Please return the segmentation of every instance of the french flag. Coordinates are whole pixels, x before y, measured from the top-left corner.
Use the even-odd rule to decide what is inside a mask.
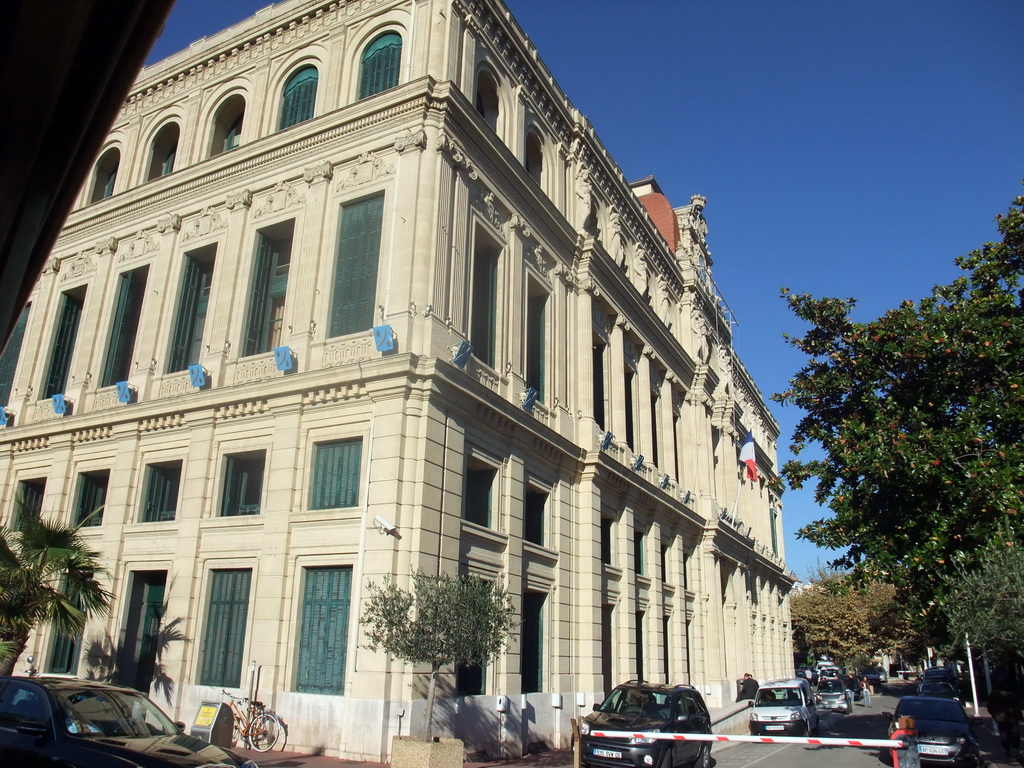
[[[742,445],[739,457],[740,462],[746,464],[746,478],[752,481],[757,481],[758,477],[756,462],[755,448],[755,444],[752,431],[749,431]]]

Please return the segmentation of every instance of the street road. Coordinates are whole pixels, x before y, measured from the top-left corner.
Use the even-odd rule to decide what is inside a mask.
[[[715,768],[823,768],[879,768],[892,765],[891,753],[880,749],[872,748],[738,743],[725,746],[717,745],[711,750]],[[888,726],[891,715],[901,695],[912,695],[914,686],[911,682],[886,686],[886,695],[874,695],[871,708],[857,704],[850,715],[822,713],[820,732],[821,737],[888,739]],[[983,756],[987,766],[1018,766],[1017,762],[1012,762],[1003,757],[996,738],[987,731],[991,721],[983,709],[984,725],[977,728]]]

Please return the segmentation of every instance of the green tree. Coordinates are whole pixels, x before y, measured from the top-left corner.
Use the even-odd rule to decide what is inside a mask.
[[[883,653],[892,655],[911,652],[920,644],[894,587],[890,584],[872,583],[858,588],[847,575],[833,571],[820,571],[807,586],[791,597],[791,618],[794,634],[795,650],[800,653],[827,654],[853,668],[861,668],[872,658]]]
[[[484,665],[496,657],[504,648],[509,634],[517,625],[514,611],[506,591],[501,584],[470,576],[455,578],[441,574],[434,577],[417,571],[413,576],[413,591],[402,590],[386,575],[382,584],[368,586],[369,596],[361,618],[371,650],[381,649],[406,663],[430,664],[425,739],[433,739],[433,715],[438,675],[444,667],[455,665]]]
[[[1024,645],[1024,624],[1020,619],[1021,607],[1024,603],[1024,551],[1013,539],[996,539],[982,554],[974,567],[968,568],[961,566],[951,573],[945,575],[943,580],[950,596],[940,609],[947,622],[956,647],[964,648],[964,635],[969,632],[971,645],[978,650],[989,650],[998,660],[1010,661],[1017,657]]]
[[[794,431],[792,449],[797,456],[811,444],[822,450],[822,458],[786,462],[781,475],[794,488],[815,481],[816,500],[832,512],[802,528],[798,535],[841,553],[831,565],[852,572],[861,582],[880,581],[909,589],[926,615],[943,599],[944,589],[936,574],[970,562],[997,533],[1016,519],[1024,497],[1024,427],[1022,273],[1024,266],[1024,197],[1017,197],[1006,215],[996,217],[1002,241],[988,244],[955,262],[964,273],[949,285],[936,286],[930,296],[916,303],[908,301],[867,323],[851,319],[856,300],[783,293],[794,313],[812,327],[802,336],[788,341],[810,358],[775,401],[800,407],[806,412]]]
[[[18,532],[0,528],[0,675],[10,675],[17,659],[25,650],[30,634],[40,624],[51,624],[64,634],[76,634],[81,632],[89,617],[107,611],[112,597],[95,579],[105,572],[98,563],[98,555],[86,546],[77,528],[49,522],[31,516],[17,515],[21,521]]]

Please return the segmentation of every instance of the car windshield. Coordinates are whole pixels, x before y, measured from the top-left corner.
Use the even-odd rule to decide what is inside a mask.
[[[818,687],[819,693],[841,693],[844,689],[842,682],[837,679],[825,679],[820,682]]]
[[[670,710],[670,695],[666,693],[635,688],[616,688],[597,709],[601,712],[628,715],[642,715],[647,717],[663,719],[667,718]]]
[[[803,703],[799,690],[795,688],[762,688],[757,691],[754,707],[790,706],[799,706]]]
[[[142,694],[126,691],[88,688],[53,691],[64,716],[64,728],[68,733],[82,737],[146,737],[179,734],[179,730],[160,709]]]
[[[942,682],[925,682],[918,685],[918,695],[933,696],[943,696],[956,697],[956,691],[950,683]]]
[[[963,723],[968,721],[964,710],[961,705],[951,700],[937,699],[923,701],[919,700],[914,701],[904,699],[899,705],[895,713],[897,717],[908,716],[924,720]]]

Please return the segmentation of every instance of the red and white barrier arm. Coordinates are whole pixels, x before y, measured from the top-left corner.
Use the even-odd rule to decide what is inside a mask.
[[[637,738],[682,741],[735,742],[777,744],[795,744],[829,746],[849,746],[871,748],[888,748],[903,749],[907,746],[903,741],[888,739],[851,739],[819,737],[771,736],[739,735],[721,735],[717,734],[644,732],[592,730],[590,736],[601,738]]]

